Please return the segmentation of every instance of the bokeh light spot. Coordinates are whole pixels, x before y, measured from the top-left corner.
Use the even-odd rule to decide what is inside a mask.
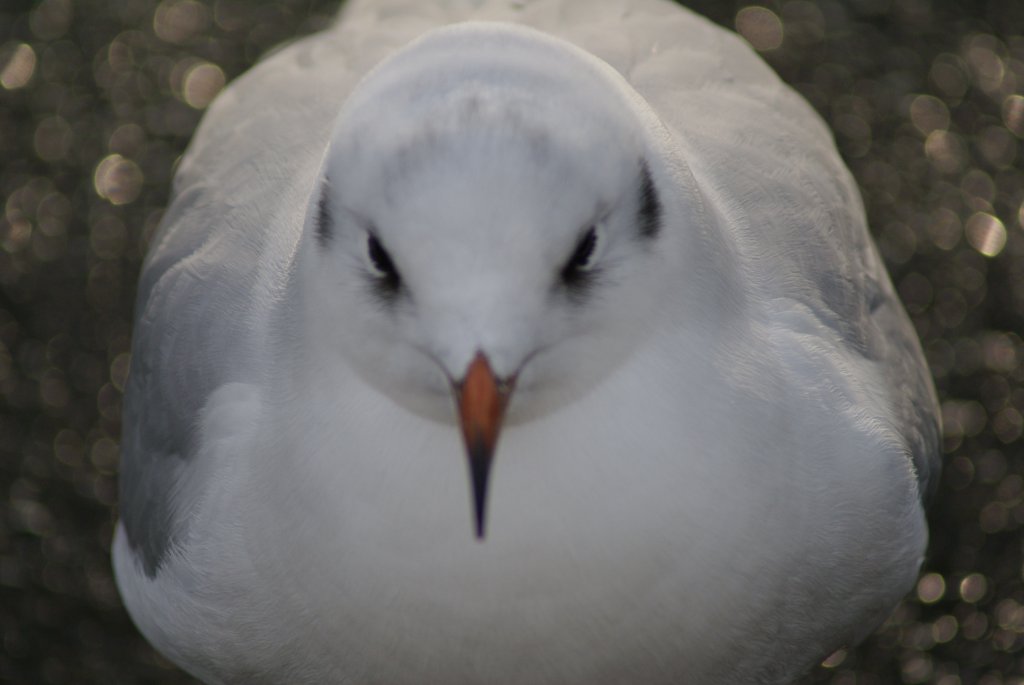
[[[12,528],[41,537],[47,537],[53,534],[56,524],[53,514],[46,506],[33,499],[12,497],[9,503],[11,518],[10,524]]]
[[[1012,444],[1019,440],[1024,432],[1024,418],[1020,412],[1014,407],[1007,407],[1002,410],[993,418],[992,425],[993,431],[998,439],[1005,444]]]
[[[973,611],[961,620],[961,632],[966,639],[971,640],[978,640],[982,638],[988,630],[989,624],[987,616],[983,613],[977,611]]]
[[[898,285],[899,296],[910,314],[921,314],[926,312],[933,299],[934,291],[931,281],[921,273],[911,272]]]
[[[36,214],[36,224],[41,234],[50,237],[62,237],[66,235],[67,225],[73,214],[72,204],[64,194],[57,192],[50,192],[39,203]]]
[[[983,212],[977,212],[967,220],[965,228],[966,236],[969,244],[982,254],[988,257],[994,257],[1002,251],[1006,243],[1007,235],[1004,225],[996,216]]]
[[[974,81],[981,90],[990,95],[996,94],[1002,84],[1006,72],[1005,65],[998,52],[1002,51],[1002,43],[993,36],[986,34],[978,34],[968,39],[963,53],[966,61],[970,67]]]
[[[966,65],[962,59],[955,55],[944,53],[937,56],[933,62],[929,72],[929,78],[939,91],[949,100],[958,101],[966,94],[970,81]]]
[[[1021,339],[1015,334],[994,331],[985,333],[980,339],[985,367],[994,372],[1001,374],[1010,374],[1016,371],[1021,360],[1018,351],[1022,343]]]
[[[1018,137],[1024,138],[1024,96],[1016,94],[1008,96],[1004,101],[1002,108],[1002,116],[1005,126]]]
[[[34,136],[34,148],[38,157],[44,161],[53,162],[61,160],[67,156],[72,140],[71,129],[67,122],[60,116],[51,116],[42,120],[36,128]]]
[[[980,169],[972,169],[963,176],[960,185],[966,205],[975,211],[992,212],[992,203],[996,195],[996,186],[991,176]]]
[[[999,602],[996,608],[995,614],[997,623],[1001,628],[1018,633],[1024,633],[1024,606],[1010,597]]]
[[[97,165],[94,175],[94,186],[98,195],[116,205],[121,205],[130,203],[136,199],[141,191],[143,176],[142,172],[136,163],[115,153],[107,156]]]
[[[0,85],[9,90],[21,88],[28,84],[35,72],[37,60],[35,52],[29,44],[21,43],[16,45],[7,57],[6,63],[0,71]]]
[[[821,662],[821,666],[829,669],[839,667],[846,659],[849,653],[844,649],[838,649]]]
[[[917,95],[910,104],[910,113],[911,121],[920,132],[926,136],[936,130],[944,131],[948,128],[950,121],[950,116],[948,108],[942,100],[930,95]]]
[[[959,214],[947,208],[939,208],[930,214],[926,229],[931,240],[936,246],[943,250],[952,250],[959,242],[963,234],[963,229]]]
[[[977,141],[978,148],[981,155],[989,164],[998,169],[1006,169],[1012,166],[1015,159],[1017,150],[1017,141],[1013,134],[1006,128],[1002,126],[991,126],[982,130],[978,136]]]
[[[916,652],[911,652],[909,658],[907,658],[901,663],[902,679],[903,683],[922,683],[928,680],[932,676],[934,669],[932,658],[926,653]]]
[[[924,145],[925,154],[937,170],[950,174],[958,172],[962,169],[966,155],[966,149],[960,137],[947,131],[935,130],[927,136]]]
[[[102,437],[93,444],[89,455],[90,461],[97,471],[106,474],[111,474],[115,472],[119,457],[119,446],[112,438]]]
[[[53,40],[62,36],[66,33],[71,23],[73,12],[71,0],[43,0],[31,12],[29,18],[30,27],[35,35],[44,40]]]
[[[917,585],[917,594],[918,598],[922,603],[929,604],[937,602],[944,596],[946,588],[945,580],[941,574],[937,573],[927,573],[920,578]]]
[[[932,625],[932,638],[936,643],[943,644],[951,641],[956,635],[958,631],[958,621],[953,615],[945,615],[938,618]]]
[[[70,398],[70,394],[66,384],[63,379],[56,375],[51,373],[42,379],[39,384],[39,392],[40,398],[44,405],[51,409],[60,409],[66,406]]]
[[[12,254],[20,251],[30,244],[32,233],[32,226],[30,222],[24,219],[17,219],[13,220],[9,220],[0,232],[0,247],[6,252]]]
[[[974,458],[978,481],[989,485],[993,485],[1001,480],[1007,475],[1007,457],[996,449],[986,449],[986,451]]]
[[[123,392],[126,385],[129,371],[131,358],[129,352],[123,352],[116,357],[111,363],[109,373],[111,382],[118,391]]]
[[[981,432],[987,421],[985,410],[980,404],[974,401],[946,400],[941,404],[943,433],[946,438],[961,438],[965,436],[972,437]]]
[[[164,0],[157,8],[154,14],[153,26],[155,34],[163,41],[174,44],[182,44],[206,28],[209,21],[209,11],[205,6],[194,0]]]
[[[978,516],[979,529],[986,533],[991,534],[997,533],[1006,529],[1008,522],[1008,512],[1006,506],[999,502],[988,502],[981,510]]]
[[[984,575],[977,573],[971,573],[962,580],[959,586],[959,593],[962,600],[969,603],[974,604],[982,600],[987,591],[987,580]]]
[[[201,62],[190,67],[185,73],[182,86],[182,95],[185,102],[193,108],[200,109],[206,108],[224,86],[226,79],[224,72],[217,65],[207,62]]]
[[[226,31],[237,31],[245,27],[245,23],[246,11],[248,8],[246,0],[215,0],[213,8],[213,17],[214,21],[218,27]]]
[[[146,133],[142,127],[134,123],[126,123],[117,127],[111,135],[108,141],[108,148],[109,152],[118,153],[128,157],[138,153],[143,149],[146,139]]]
[[[781,8],[783,26],[787,40],[792,40],[801,45],[809,45],[819,42],[825,38],[826,27],[824,14],[818,4],[809,0],[789,0]]]
[[[752,6],[741,9],[736,15],[735,24],[737,30],[756,51],[763,52],[777,49],[782,45],[784,34],[782,21],[775,13],[764,7]]]
[[[122,255],[127,237],[127,230],[118,216],[105,215],[97,219],[92,225],[90,231],[90,246],[94,254],[103,259],[116,259]]]

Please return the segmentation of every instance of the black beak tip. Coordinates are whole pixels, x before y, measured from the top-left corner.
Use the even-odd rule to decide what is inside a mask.
[[[469,456],[469,461],[475,520],[475,531],[477,539],[482,541],[485,537],[486,527],[486,508],[488,484],[492,458],[491,451],[486,449],[471,449]]]

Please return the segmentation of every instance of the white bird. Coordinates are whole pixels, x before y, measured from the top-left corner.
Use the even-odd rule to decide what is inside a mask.
[[[160,652],[206,683],[285,683],[554,685],[788,683],[840,646],[853,644],[877,626],[914,583],[928,539],[922,501],[936,483],[939,459],[936,400],[918,342],[868,235],[861,200],[824,124],[738,37],[664,0],[353,0],[332,28],[280,50],[229,87],[210,108],[176,174],[173,198],[142,273],[124,420],[121,509],[113,553],[119,588],[135,623]]]

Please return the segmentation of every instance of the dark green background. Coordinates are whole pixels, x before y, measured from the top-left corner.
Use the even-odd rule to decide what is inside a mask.
[[[337,6],[335,1],[153,0],[47,0],[41,3],[4,1],[0,10],[0,71],[24,42],[38,59],[31,79],[21,88],[0,88],[0,508],[0,681],[18,683],[183,683],[191,681],[154,654],[137,634],[120,605],[107,563],[115,513],[120,403],[129,347],[134,289],[146,238],[159,220],[174,165],[202,113],[181,96],[182,76],[199,60],[211,62],[233,79],[276,43],[325,25]],[[1024,593],[1021,528],[1024,523],[1024,466],[1020,439],[1024,409],[1024,346],[1017,332],[1024,328],[1024,175],[1021,170],[1024,103],[1008,97],[1024,93],[1024,3],[1014,0],[971,3],[934,0],[773,1],[761,3],[783,20],[785,41],[764,57],[820,109],[862,188],[875,235],[922,339],[937,382],[946,421],[946,469],[932,513],[932,543],[926,580],[881,632],[837,665],[814,673],[813,682],[979,684],[1024,683]],[[98,195],[93,176],[103,159],[120,154],[121,174],[111,202]],[[731,29],[745,2],[685,2]],[[1002,232],[1006,246],[990,257]]]

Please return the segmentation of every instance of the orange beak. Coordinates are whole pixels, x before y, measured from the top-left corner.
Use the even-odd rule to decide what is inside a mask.
[[[505,409],[512,392],[513,381],[500,381],[495,376],[486,357],[482,352],[478,352],[470,364],[462,381],[454,385],[463,437],[467,452],[473,494],[476,534],[478,538],[484,538],[486,502],[489,473]]]

